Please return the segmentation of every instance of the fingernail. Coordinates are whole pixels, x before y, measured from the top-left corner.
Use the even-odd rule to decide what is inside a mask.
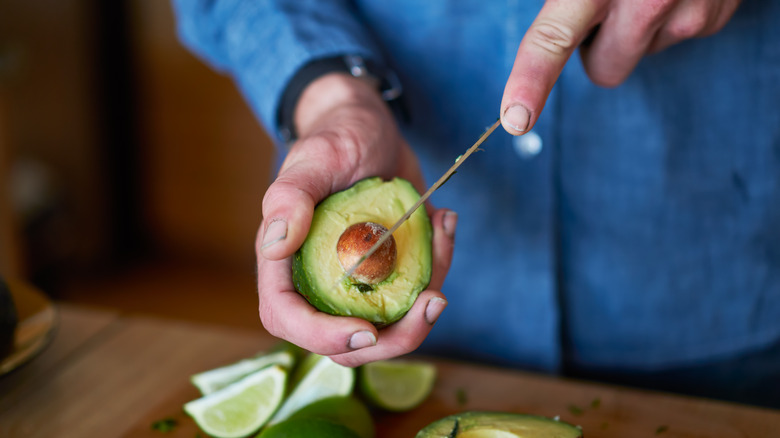
[[[425,319],[428,324],[433,325],[439,317],[444,309],[448,303],[444,298],[435,297],[430,299],[426,307],[425,312]]]
[[[285,239],[287,234],[287,225],[286,221],[278,219],[271,222],[266,229],[263,240],[263,244],[260,250],[263,250]]]
[[[443,222],[443,228],[446,235],[451,238],[454,237],[458,219],[458,214],[453,211],[449,211],[444,215]]]
[[[502,119],[503,123],[507,125],[517,132],[522,133],[527,130],[530,122],[530,112],[522,105],[518,104],[505,109]]]
[[[350,338],[348,344],[348,348],[355,350],[364,348],[375,345],[377,341],[375,336],[372,332],[368,331],[360,331],[353,334]]]

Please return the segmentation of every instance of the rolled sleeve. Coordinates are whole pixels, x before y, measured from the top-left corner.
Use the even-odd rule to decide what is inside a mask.
[[[357,54],[382,63],[381,55],[369,32],[365,29],[347,0],[268,0],[259,2],[242,0],[173,0],[179,36],[185,46],[215,69],[231,75],[269,134],[280,140],[277,117],[278,107],[288,82],[301,67],[314,60],[344,54]]]

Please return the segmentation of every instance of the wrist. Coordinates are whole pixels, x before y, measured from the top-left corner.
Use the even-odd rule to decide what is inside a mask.
[[[376,86],[368,81],[354,77],[345,73],[335,72],[326,74],[312,81],[303,91],[295,107],[292,119],[295,132],[300,137],[304,137],[319,125],[321,121],[344,110],[354,109],[368,113],[391,117],[389,110]]]
[[[333,81],[331,84],[334,88],[328,92],[326,88],[310,87],[317,80],[336,73],[362,81],[370,85],[391,108],[393,112],[403,120],[408,120],[408,115],[401,101],[402,87],[398,78],[393,71],[388,69],[381,64],[359,55],[347,55],[318,59],[303,66],[291,79],[283,93],[278,108],[277,119],[279,134],[285,141],[290,142],[301,135],[297,130],[296,114],[303,94],[306,90],[318,90],[310,93],[328,100],[333,99],[332,104],[349,103],[354,95],[353,90],[346,89],[350,84],[358,82],[344,80],[344,84]],[[324,102],[318,102],[317,107],[324,106]],[[365,98],[365,94],[360,97]]]

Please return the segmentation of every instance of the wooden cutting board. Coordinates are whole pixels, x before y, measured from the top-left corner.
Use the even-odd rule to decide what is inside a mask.
[[[743,438],[747,437],[764,438],[780,436],[780,412],[732,404],[548,377],[534,374],[457,362],[430,359],[437,366],[438,376],[434,391],[426,402],[410,412],[397,414],[374,411],[378,438],[395,438],[412,437],[427,424],[450,414],[468,410],[492,410],[536,414],[560,419],[582,427],[586,437],[621,438],[673,438],[694,437]],[[170,395],[163,403],[152,407],[125,437],[198,437],[198,427],[182,410],[182,404],[199,396],[197,390],[191,386],[185,375],[179,382],[171,382]],[[165,434],[152,429],[153,422],[168,418],[174,419],[178,424],[173,431]]]

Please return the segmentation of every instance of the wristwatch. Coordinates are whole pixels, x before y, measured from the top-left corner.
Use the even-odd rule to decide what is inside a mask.
[[[295,140],[297,136],[294,127],[293,118],[295,107],[305,88],[313,81],[319,77],[331,72],[343,72],[370,83],[378,89],[383,100],[387,102],[398,116],[404,119],[408,116],[401,103],[402,91],[402,86],[398,77],[393,71],[371,60],[359,55],[345,55],[315,60],[307,64],[298,71],[289,82],[282,96],[277,114],[279,131],[280,135],[285,142],[289,143]]]

